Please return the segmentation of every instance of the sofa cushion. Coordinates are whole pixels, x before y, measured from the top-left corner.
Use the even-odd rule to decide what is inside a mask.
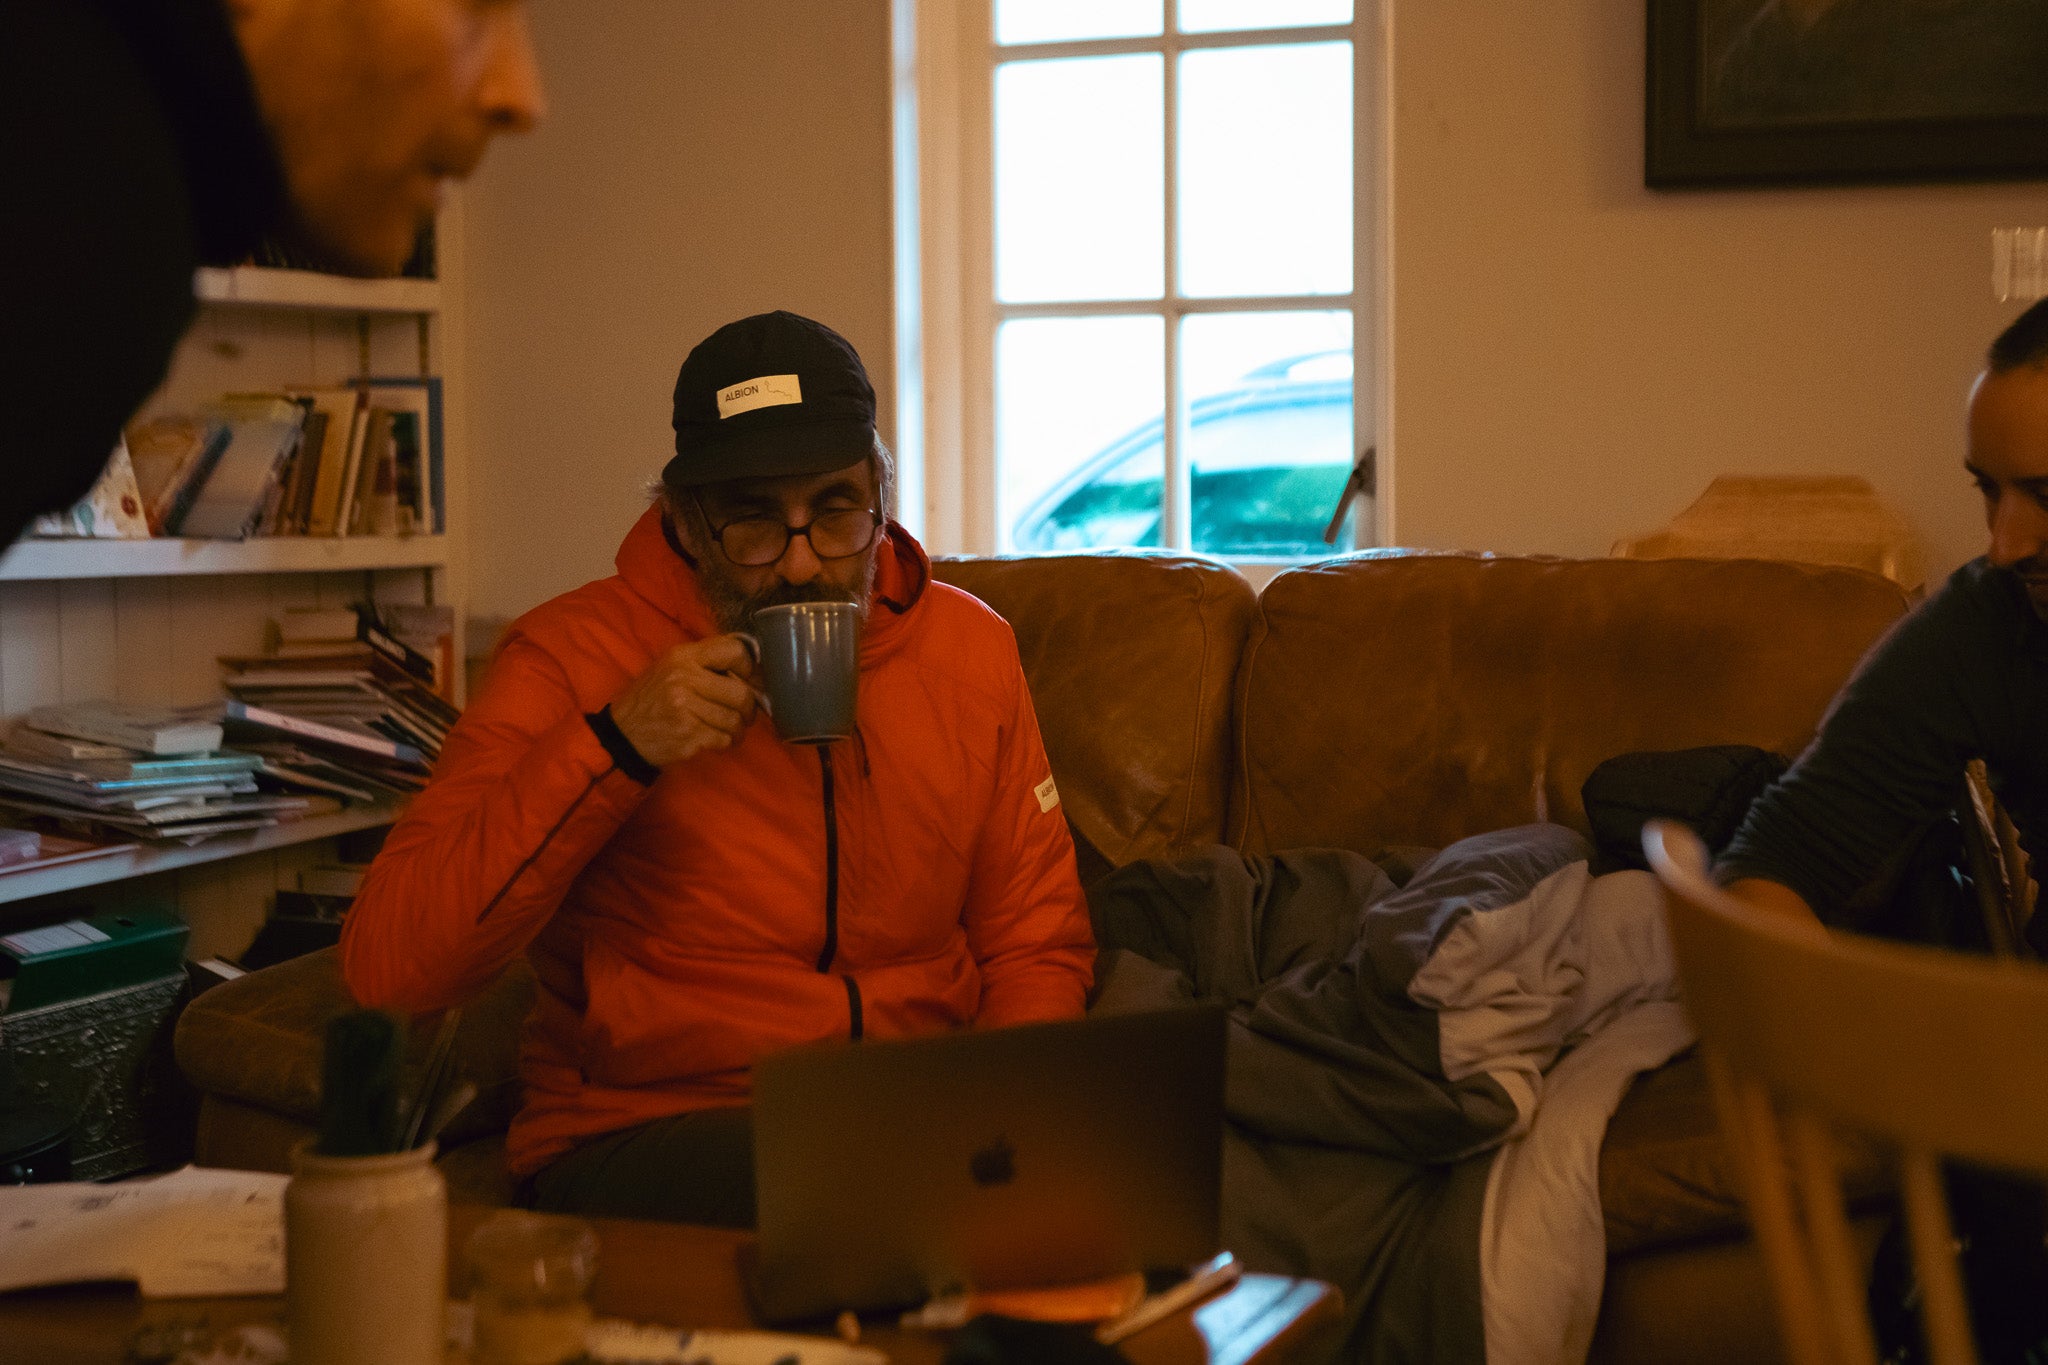
[[[1011,623],[1061,798],[1077,831],[1113,865],[1223,838],[1234,673],[1253,614],[1256,596],[1245,578],[1220,562],[1184,555],[1132,552],[934,561],[933,575],[980,598]]]
[[[176,1058],[185,1075],[200,1091],[306,1124],[317,1119],[324,1031],[328,1019],[355,1006],[340,976],[338,950],[330,948],[287,961],[213,988],[193,1000],[181,1014],[175,1036]],[[514,963],[489,989],[465,1006],[456,1037],[457,1074],[477,1085],[480,1094],[443,1132],[446,1147],[506,1127],[519,1102],[516,1049],[522,1023],[532,1004],[533,973],[523,959]],[[424,1020],[408,1037],[408,1064],[419,1067],[432,1040],[433,1028]]]
[[[1599,1186],[1610,1256],[1698,1238],[1741,1235],[1747,1228],[1729,1152],[1720,1137],[1704,1069],[1695,1049],[1664,1066],[1638,1076],[1610,1120],[1599,1163]]]
[[[1744,1236],[1747,1226],[1731,1152],[1720,1136],[1705,1067],[1694,1049],[1666,1065],[1638,1076],[1610,1121],[1599,1159],[1599,1189],[1611,1258],[1712,1238]],[[1836,1153],[1845,1195],[1854,1209],[1865,1211],[1882,1204],[1895,1185],[1891,1166],[1876,1143],[1845,1137],[1837,1139]]]
[[[1320,845],[1366,851],[1389,844],[1445,845],[1469,835],[1548,819],[1588,833],[1579,790],[1597,763],[1624,752],[1742,743],[1789,755],[1802,750],[1830,699],[1864,651],[1907,606],[1897,584],[1854,570],[1760,561],[1569,561],[1387,551],[1329,560],[1278,575],[1262,593],[1239,679],[1242,753],[1232,794],[1231,841],[1250,854]]]

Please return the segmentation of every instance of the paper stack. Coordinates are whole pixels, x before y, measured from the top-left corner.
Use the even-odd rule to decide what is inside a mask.
[[[368,612],[287,612],[276,624],[272,653],[221,658],[230,699],[223,714],[238,746],[259,751],[279,774],[310,778],[341,795],[346,787],[417,791],[459,713],[433,690],[433,664],[387,634]]]
[[[0,746],[0,801],[16,815],[42,817],[69,826],[90,826],[126,837],[192,842],[215,834],[264,827],[310,813],[316,802],[312,798],[259,791],[256,775],[262,763],[257,755],[219,751],[220,726],[187,713],[86,703],[33,710]]]

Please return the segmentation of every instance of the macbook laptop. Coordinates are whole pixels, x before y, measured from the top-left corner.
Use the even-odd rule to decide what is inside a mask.
[[[749,1279],[760,1317],[781,1323],[835,1312],[914,1305],[944,1292],[1077,1282],[1121,1272],[1192,1265],[1217,1251],[1226,1011],[1219,1005],[894,1041],[868,1041],[797,1050],[767,1058],[756,1070],[753,1122],[757,1184],[758,1252]]]

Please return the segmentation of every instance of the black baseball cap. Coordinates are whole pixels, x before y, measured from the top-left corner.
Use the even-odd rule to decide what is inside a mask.
[[[808,475],[846,468],[872,453],[875,432],[875,399],[872,385],[853,346],[825,325],[784,310],[751,316],[725,325],[695,347],[681,366],[674,393],[675,455],[663,469],[664,483],[687,487],[740,478]]]

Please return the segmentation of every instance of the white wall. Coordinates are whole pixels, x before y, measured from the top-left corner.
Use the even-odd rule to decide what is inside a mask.
[[[640,491],[671,453],[670,398],[677,369],[690,347],[725,321],[783,306],[841,330],[863,355],[882,402],[885,435],[893,389],[888,0],[608,0],[601,6],[555,0],[533,6],[536,41],[552,110],[536,136],[498,142],[465,197],[465,383],[469,420],[472,613],[510,615],[610,570],[618,541],[644,504]]]
[[[1602,556],[1613,540],[1662,525],[1721,472],[1863,473],[1922,535],[1932,576],[1982,551],[1976,500],[1960,469],[1961,403],[1987,342],[2020,309],[1990,296],[1990,228],[2048,221],[2048,185],[2014,185],[1653,193],[1642,188],[1643,0],[1503,0],[1483,7],[1437,0],[1385,0],[1391,7],[1395,538],[1407,545]]]
[[[1484,7],[1445,0],[1386,0],[1390,22],[1394,536],[1402,544],[1591,556],[1668,520],[1721,472],[1863,473],[1914,526],[1938,575],[1980,550],[1976,505],[1958,466],[1960,404],[1986,342],[2018,309],[1989,295],[1989,228],[2048,221],[2048,185],[2030,184],[1653,193],[1642,188],[1643,0],[1504,0]],[[586,7],[554,1],[534,8],[553,112],[539,135],[498,145],[470,193],[467,220],[473,610],[508,614],[608,570],[617,538],[668,450],[668,395],[682,354],[715,325],[763,307],[790,306],[839,326],[865,355],[886,408],[892,386],[888,0],[611,0],[598,23]]]

